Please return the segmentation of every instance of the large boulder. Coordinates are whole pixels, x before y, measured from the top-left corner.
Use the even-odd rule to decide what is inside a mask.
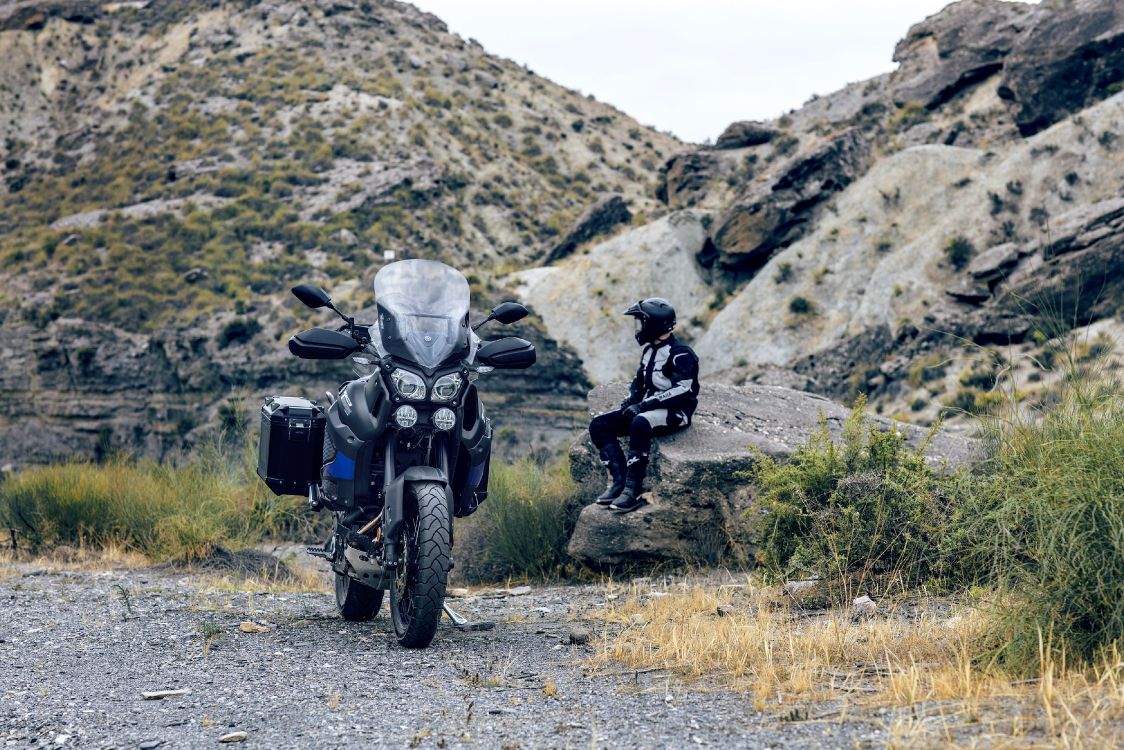
[[[593,503],[582,509],[568,547],[571,555],[587,565],[598,567],[645,565],[655,563],[684,564],[736,561],[751,551],[753,540],[745,531],[744,515],[753,507],[754,489],[743,473],[753,468],[754,449],[776,459],[785,459],[824,422],[837,438],[850,410],[826,398],[785,388],[768,386],[733,386],[704,384],[699,407],[691,428],[656,441],[649,470],[649,503],[633,513],[617,514]],[[587,438],[574,444],[570,453],[571,473],[589,503],[605,486],[605,472]],[[930,458],[957,467],[969,462],[979,450],[974,440],[948,430],[938,433],[927,448]],[[588,400],[591,415],[615,408],[628,390],[622,382],[594,388]],[[925,439],[925,429],[872,416],[875,424],[904,432],[908,445],[917,446]]]
[[[544,263],[552,263],[571,254],[583,243],[598,236],[606,234],[618,226],[628,223],[633,218],[622,195],[614,194],[601,199],[585,211],[561,240],[548,251]]]

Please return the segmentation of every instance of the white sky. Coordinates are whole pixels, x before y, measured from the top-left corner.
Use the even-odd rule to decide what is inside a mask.
[[[847,84],[894,69],[893,48],[913,24],[940,10],[949,0],[411,0],[417,6],[442,18],[454,33],[479,41],[488,51],[527,65],[536,73],[618,107],[643,123],[695,142],[716,138],[731,121],[770,118],[803,104],[813,94],[827,94]]]

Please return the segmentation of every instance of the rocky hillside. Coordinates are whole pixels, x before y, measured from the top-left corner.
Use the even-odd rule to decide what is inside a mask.
[[[258,397],[281,390],[318,394],[347,372],[294,361],[283,350],[288,334],[326,318],[300,308],[285,292],[296,281],[320,283],[351,310],[370,306],[372,274],[391,257],[435,257],[463,267],[482,310],[516,290],[538,313],[520,332],[540,342],[542,366],[493,389],[496,414],[536,444],[552,444],[583,421],[587,385],[628,377],[637,354],[622,308],[655,293],[671,298],[712,382],[784,385],[848,400],[863,392],[884,413],[926,424],[942,413],[984,412],[1002,396],[993,389],[999,375],[1014,371],[1027,404],[1050,399],[1058,342],[1077,331],[1076,358],[1090,361],[1124,334],[1124,188],[1120,158],[1124,115],[1124,9],[1116,0],[1017,2],[962,0],[911,28],[894,52],[897,70],[811,101],[774,121],[733,123],[709,146],[688,146],[448,33],[440,20],[403,3],[267,0],[114,2],[25,0],[0,3],[0,310],[0,466],[122,449],[162,456],[188,447],[211,427],[241,420]]]
[[[550,334],[575,347],[596,381],[627,377],[635,355],[630,326],[618,311],[637,296],[659,293],[674,300],[710,381],[784,384],[846,399],[866,392],[881,410],[926,423],[943,411],[982,412],[1001,396],[992,390],[999,373],[1016,370],[1027,403],[1048,399],[1057,337],[1077,328],[1076,358],[1091,359],[1124,333],[1124,182],[1121,157],[1124,117],[1124,6],[1115,0],[1026,3],[962,0],[911,28],[894,52],[897,70],[817,99],[771,122],[735,122],[711,145],[681,151],[664,164],[656,194],[671,213],[651,225],[633,229],[550,267],[515,274],[522,294],[542,311]]]
[[[286,290],[299,280],[320,283],[352,310],[372,303],[372,275],[389,257],[434,257],[463,267],[484,310],[505,295],[490,282],[497,272],[525,266],[565,246],[578,218],[593,205],[608,207],[575,236],[581,239],[622,220],[654,207],[657,170],[681,145],[610,107],[552,83],[449,33],[442,21],[403,3],[269,0],[112,2],[47,0],[0,3],[0,385],[0,464],[50,460],[120,448],[162,456],[216,421],[220,405],[287,389],[318,393],[332,384],[323,368],[289,361],[283,341],[299,327],[326,320],[299,307]],[[588,385],[577,360],[532,330],[545,354],[539,374],[554,392],[538,414],[534,378],[521,378],[539,434],[570,427]],[[519,402],[519,387],[505,398]]]

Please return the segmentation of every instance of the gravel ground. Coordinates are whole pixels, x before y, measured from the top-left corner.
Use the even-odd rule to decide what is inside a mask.
[[[747,699],[729,692],[684,685],[657,674],[593,674],[587,665],[594,646],[562,644],[592,608],[605,605],[606,590],[598,586],[534,587],[479,592],[450,602],[472,620],[491,619],[497,626],[488,632],[462,632],[445,620],[431,649],[407,652],[393,641],[386,607],[372,623],[348,623],[338,618],[329,593],[271,593],[222,590],[210,578],[151,569],[76,573],[11,564],[0,571],[0,739],[9,747],[169,748],[213,747],[229,732],[246,732],[243,746],[264,748],[419,747],[553,748],[680,747],[828,748],[879,747],[885,743],[887,718],[789,722],[755,712]],[[145,701],[142,691],[189,689],[184,696]],[[243,621],[268,627],[264,632],[241,632]]]

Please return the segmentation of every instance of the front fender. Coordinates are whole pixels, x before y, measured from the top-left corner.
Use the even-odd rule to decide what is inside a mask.
[[[387,485],[383,515],[383,531],[385,555],[387,563],[397,559],[397,539],[404,520],[406,488],[407,484],[419,482],[431,482],[443,485],[450,514],[452,514],[452,493],[446,472],[430,466],[410,466]]]

